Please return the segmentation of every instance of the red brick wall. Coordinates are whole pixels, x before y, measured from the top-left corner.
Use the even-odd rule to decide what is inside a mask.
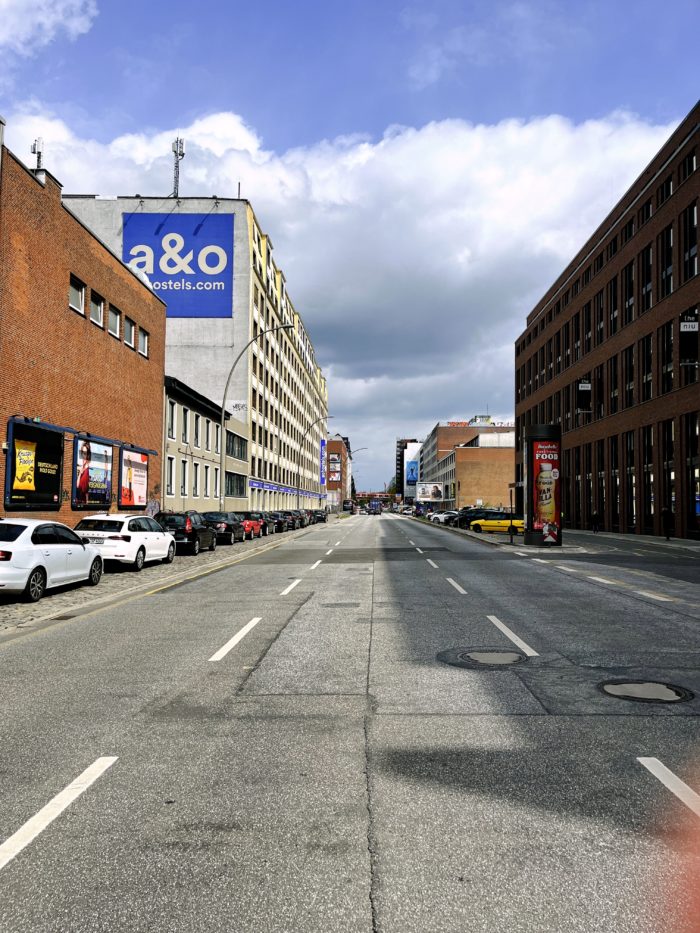
[[[47,173],[44,186],[4,147],[0,169],[0,433],[6,441],[8,417],[19,414],[158,451],[149,464],[149,489],[160,484],[165,340],[165,306],[62,206],[59,184]],[[124,345],[123,330],[119,341],[107,332],[109,302],[127,316],[149,333],[149,358]],[[66,434],[61,513],[46,513],[74,526],[81,514],[70,509],[72,438]],[[71,272],[86,285],[84,316],[68,308],[69,279]],[[91,288],[105,300],[104,328],[94,325],[88,316]],[[0,489],[4,493],[6,458],[0,457]],[[113,488],[116,493],[118,461],[115,450]],[[43,513],[29,512],[33,518]]]

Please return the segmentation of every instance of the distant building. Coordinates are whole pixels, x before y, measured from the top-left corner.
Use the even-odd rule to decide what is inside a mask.
[[[407,439],[402,438],[396,440],[396,470],[395,474],[396,492],[404,496],[413,494],[404,490],[405,471],[406,449],[408,445],[418,443],[416,438]]]
[[[459,446],[470,442],[480,435],[503,432],[504,428],[513,430],[513,424],[505,425],[496,423],[489,416],[478,415],[467,421],[450,421],[437,423],[422,443],[420,450],[420,481],[430,483],[439,481],[439,475],[438,464],[441,459]]]
[[[562,509],[568,526],[590,529],[594,512],[600,516],[600,528],[621,532],[662,534],[662,510],[669,509],[675,514],[675,535],[700,538],[700,383],[698,379],[698,310],[700,303],[700,278],[698,274],[698,232],[700,103],[689,114],[529,314],[526,328],[515,343],[515,388],[517,480],[523,480],[523,435],[527,425],[560,425],[563,434]]]
[[[515,433],[513,428],[506,430],[502,428],[496,432],[479,434],[470,441],[455,448],[437,463],[436,481],[443,488],[443,500],[438,506],[441,510],[458,509],[468,505],[502,507],[510,506],[510,486],[513,480],[515,461]]]
[[[348,438],[336,434],[328,439],[327,446],[327,470],[326,474],[327,494],[327,505],[333,511],[342,511],[343,501],[351,498],[352,480],[352,461]]]

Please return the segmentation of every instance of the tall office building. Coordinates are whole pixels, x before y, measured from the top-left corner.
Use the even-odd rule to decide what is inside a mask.
[[[302,507],[317,507],[325,498],[322,470],[322,440],[326,436],[327,386],[308,333],[287,292],[285,276],[274,262],[272,240],[264,234],[249,202],[243,199],[211,198],[100,197],[68,194],[63,202],[133,268],[146,276],[157,294],[167,302],[166,372],[220,406],[236,355],[253,339],[232,373],[224,407],[244,426],[249,440],[248,474],[244,479],[250,508],[295,507],[299,490]],[[233,507],[241,479],[226,476],[227,507]]]

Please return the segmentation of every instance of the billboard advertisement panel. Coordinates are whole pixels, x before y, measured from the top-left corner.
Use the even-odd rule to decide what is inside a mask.
[[[233,214],[123,213],[123,261],[136,271],[145,273],[157,294],[167,303],[167,318],[228,318],[232,316],[233,293]]]
[[[561,524],[561,502],[562,490],[561,467],[561,437],[558,427],[550,426],[531,426],[526,430],[525,445],[527,472],[527,484],[525,488],[525,518],[526,524],[525,543],[561,546],[562,541]]]
[[[438,483],[417,483],[415,497],[417,501],[442,501],[443,493],[442,485]]]
[[[72,509],[91,509],[100,507],[108,511],[112,495],[112,472],[113,446],[95,442],[86,437],[76,437],[74,443],[72,493]]]
[[[50,511],[59,510],[61,505],[64,437],[62,432],[47,429],[33,424],[10,421],[8,427],[8,445],[4,508],[9,511],[35,510]]]
[[[141,509],[146,507],[147,503],[148,477],[148,464],[149,458],[147,454],[123,448],[120,455],[120,464],[119,487],[118,508],[126,508]]]

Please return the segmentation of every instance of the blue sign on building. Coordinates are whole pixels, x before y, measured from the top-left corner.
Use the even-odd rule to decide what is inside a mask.
[[[232,316],[233,294],[233,215],[176,213],[123,213],[123,261],[131,267],[147,275],[155,292],[167,303],[167,316],[185,318],[224,318]]]
[[[320,444],[320,485],[326,485],[326,439],[321,437]]]

